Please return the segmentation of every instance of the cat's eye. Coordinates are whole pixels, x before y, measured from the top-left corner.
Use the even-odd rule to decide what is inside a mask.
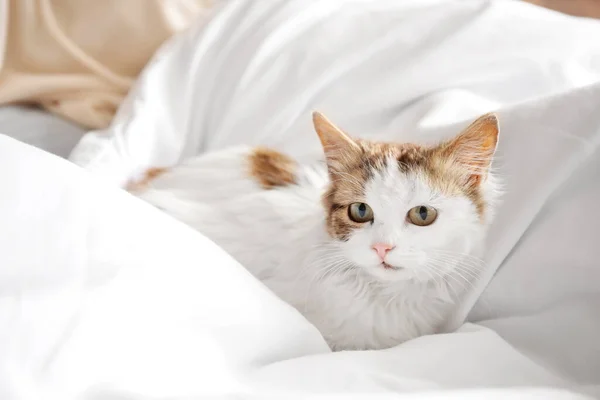
[[[413,208],[408,212],[407,217],[408,221],[413,224],[419,226],[427,226],[432,224],[436,219],[438,214],[436,208],[421,205]]]
[[[354,203],[349,206],[348,211],[348,215],[351,220],[355,222],[362,223],[373,221],[374,217],[373,212],[371,208],[368,204],[364,203]]]

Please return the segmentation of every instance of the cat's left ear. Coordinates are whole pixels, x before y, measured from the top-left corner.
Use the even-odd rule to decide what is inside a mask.
[[[486,177],[492,162],[497,147],[499,132],[499,124],[497,116],[491,113],[482,116],[475,121],[464,130],[455,138],[441,145],[439,149],[443,157],[451,160],[464,168],[468,176],[468,184],[477,185]]]
[[[360,157],[361,151],[360,147],[356,142],[319,112],[313,112],[313,122],[314,126],[322,145],[330,172],[338,171],[342,170],[344,166],[347,162],[352,160],[356,157]]]

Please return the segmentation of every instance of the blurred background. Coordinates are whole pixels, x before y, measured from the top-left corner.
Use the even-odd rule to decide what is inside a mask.
[[[555,10],[572,15],[576,16],[600,18],[600,0],[524,0],[530,3]]]

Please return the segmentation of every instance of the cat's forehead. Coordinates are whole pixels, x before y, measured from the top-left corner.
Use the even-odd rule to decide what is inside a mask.
[[[422,173],[417,170],[406,169],[399,164],[395,158],[389,156],[385,163],[385,167],[374,172],[365,185],[365,201],[372,206],[378,206],[386,204],[408,204],[417,199],[431,198],[433,190],[423,178]]]
[[[391,191],[397,190],[421,191],[425,190],[448,196],[458,196],[465,195],[469,197],[462,184],[462,171],[457,170],[455,164],[449,163],[432,148],[416,144],[398,144],[359,142],[364,151],[364,162],[362,168],[368,170],[365,185],[377,180],[381,187],[386,187]],[[402,186],[399,188],[393,185]]]
[[[333,180],[332,185],[339,201],[357,201],[357,198],[364,198],[367,187],[374,185],[382,189],[386,187],[400,189],[398,186],[404,186],[405,190],[417,175],[427,174],[431,153],[429,149],[415,144],[372,143],[367,141],[356,140],[362,151],[353,158],[344,159],[344,168],[337,172]]]
[[[437,193],[449,196],[465,195],[464,188],[460,185],[452,172],[441,163],[436,154],[430,147],[412,144],[376,143],[360,140],[355,141],[361,147],[361,152],[352,158],[343,159],[345,168],[341,170],[333,177],[332,186],[330,194],[332,202],[338,204],[347,204],[359,201],[366,201],[367,189],[380,195],[402,197],[407,201],[409,196],[415,192],[426,193]]]
[[[420,167],[424,166],[431,155],[431,150],[427,147],[414,144],[376,143],[360,140],[356,141],[362,151],[362,155],[361,159],[356,161],[362,162],[364,167],[372,171],[381,171],[389,166],[393,163],[404,172]]]

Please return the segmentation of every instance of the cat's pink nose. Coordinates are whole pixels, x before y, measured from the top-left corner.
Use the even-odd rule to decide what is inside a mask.
[[[395,248],[395,246],[384,243],[377,243],[373,245],[372,244],[372,249],[377,253],[381,261],[383,262],[388,252]]]

